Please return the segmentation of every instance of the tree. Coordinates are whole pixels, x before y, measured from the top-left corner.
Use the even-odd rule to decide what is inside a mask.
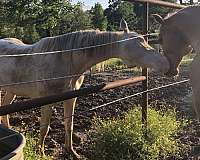
[[[24,28],[26,25],[26,31],[33,30],[34,25],[28,25],[30,24],[26,22],[30,21],[28,19],[32,17],[33,14],[32,13],[33,10],[35,5],[35,1],[25,0],[16,0],[14,1],[7,1],[1,2],[1,11],[0,22],[1,20],[0,28],[0,32],[2,36],[9,37],[16,37],[20,39],[23,39],[25,34],[26,35],[28,34],[26,33],[25,33]]]
[[[135,28],[135,24],[137,23],[137,19],[135,14],[133,10],[133,6],[132,4],[128,2],[114,1],[110,1],[110,4],[108,8],[104,12],[108,20],[108,29],[111,30],[119,30],[119,27],[121,19],[124,18],[127,22],[129,24],[129,28],[132,30],[136,29]]]
[[[1,10],[0,19],[0,37],[15,37],[29,43],[33,43],[43,37],[52,36],[78,30],[91,28],[91,22],[90,17],[88,13],[83,11],[81,3],[76,4],[72,5],[69,0],[17,0],[13,1],[7,1],[9,2],[0,1],[0,12]]]
[[[162,15],[160,16],[165,17],[170,13],[171,13],[175,11],[175,9],[169,8],[164,7],[155,5],[150,5],[149,8],[149,15],[157,13],[156,14]],[[150,32],[153,32],[159,28],[160,24],[158,24],[155,20],[150,18],[149,25],[150,26],[149,29]],[[173,3],[176,3],[176,0],[162,0],[165,1]]]
[[[104,15],[104,11],[101,4],[100,3],[96,3],[94,7],[91,8],[90,13],[92,17],[91,16],[92,24],[93,25],[95,29],[105,30],[107,29],[107,25],[108,23],[107,19]]]
[[[67,33],[68,32],[77,31],[81,30],[90,29],[92,28],[90,15],[89,12],[85,11],[83,11],[83,8],[81,3],[79,3],[77,4],[70,7],[72,7],[70,11],[67,13],[62,15],[62,18],[61,18],[58,26],[59,34]]]

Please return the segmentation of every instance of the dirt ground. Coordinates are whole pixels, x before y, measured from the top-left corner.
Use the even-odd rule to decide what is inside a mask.
[[[82,139],[82,143],[76,141],[74,145],[77,152],[85,157],[89,159],[92,155],[90,151],[87,147],[88,140],[86,132],[91,128],[92,124],[92,120],[94,116],[107,117],[116,117],[120,116],[123,112],[128,110],[135,105],[141,105],[141,96],[139,96],[124,100],[104,107],[91,112],[84,112],[87,110],[102,104],[127,96],[141,91],[142,89],[141,84],[138,84],[134,86],[130,86],[122,87],[97,94],[93,94],[84,97],[80,97],[77,102],[77,106],[75,111],[74,128],[75,133],[79,135]],[[200,124],[194,118],[194,114],[191,108],[191,87],[189,83],[185,83],[183,84],[174,86],[156,91],[149,94],[149,103],[153,106],[162,109],[164,103],[167,107],[176,108],[177,112],[178,118],[182,118],[193,119],[193,121],[190,125],[185,128],[184,132],[179,135],[182,142],[191,146],[190,150],[185,152],[182,159],[186,160],[190,159],[200,151],[199,147],[200,145]],[[51,123],[51,129],[46,141],[46,153],[49,154],[54,155],[55,159],[68,159],[68,155],[64,154],[64,136],[63,113],[62,103],[58,103],[53,105],[53,115]],[[27,131],[34,132],[39,131],[39,118],[40,114],[39,110],[33,110],[16,113],[11,115],[11,124],[15,126],[20,127]],[[102,82],[115,81],[113,80],[123,79],[135,76],[139,74],[132,70],[126,70],[122,71],[108,71],[104,73],[100,73],[96,75],[90,77],[86,77],[83,87],[86,87],[92,84],[98,84]],[[188,67],[184,66],[181,69],[180,76],[175,79],[171,78],[167,78],[150,72],[149,77],[149,88],[152,88],[167,84],[188,78]],[[26,128],[21,126],[22,122],[26,124]]]

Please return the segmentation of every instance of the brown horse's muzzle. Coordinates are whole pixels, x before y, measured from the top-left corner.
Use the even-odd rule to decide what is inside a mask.
[[[172,70],[171,69],[166,73],[164,74],[168,77],[173,77],[178,75],[179,73],[179,69],[177,68]]]

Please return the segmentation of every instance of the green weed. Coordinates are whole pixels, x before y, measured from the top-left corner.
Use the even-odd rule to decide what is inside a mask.
[[[105,120],[97,119],[95,121],[95,129],[89,133],[92,142],[90,145],[93,151],[93,155],[94,155],[92,159],[97,160],[146,160],[153,160],[160,159],[164,160],[170,157],[178,157],[180,152],[185,146],[180,143],[176,138],[177,133],[182,129],[183,124],[181,121],[177,121],[175,111],[171,110],[164,113],[162,112],[156,111],[153,109],[148,109],[148,120],[147,131],[141,121],[141,109],[133,109],[124,115],[124,118],[120,119],[109,119]]]

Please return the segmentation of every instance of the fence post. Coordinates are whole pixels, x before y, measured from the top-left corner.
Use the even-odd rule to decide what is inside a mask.
[[[148,93],[144,93],[143,95],[142,93],[142,121],[145,126],[147,125],[147,116],[148,100]],[[147,34],[148,32],[148,22],[149,8],[149,4],[148,2],[144,4],[143,5],[143,19],[142,17],[143,21],[143,34]],[[143,91],[148,89],[148,70],[147,68],[143,68],[142,71],[142,75],[145,76],[146,76],[146,80],[142,82],[143,90]],[[148,43],[148,37],[146,36],[145,38]]]

